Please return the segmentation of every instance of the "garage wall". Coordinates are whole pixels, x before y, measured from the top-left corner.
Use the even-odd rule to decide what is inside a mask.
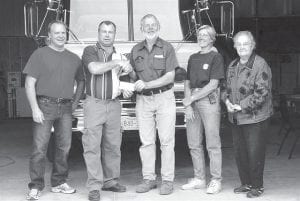
[[[24,36],[24,31],[23,18],[24,20],[23,13],[23,5],[25,1],[26,0],[1,0],[0,5],[0,25],[1,23],[0,35],[1,37],[8,36],[16,36],[21,37],[19,36]]]

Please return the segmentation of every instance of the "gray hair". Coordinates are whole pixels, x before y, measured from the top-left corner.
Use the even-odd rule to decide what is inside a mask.
[[[143,30],[144,21],[149,18],[153,18],[156,22],[158,26],[158,30],[160,30],[160,23],[156,16],[152,14],[148,14],[146,15],[141,18],[140,25],[140,29]]]
[[[214,28],[212,26],[208,25],[202,25],[199,29],[198,27],[197,34],[198,36],[199,32],[199,31],[204,30],[206,30],[212,41],[215,42],[216,38],[216,32]]]
[[[246,30],[247,31],[240,31],[234,35],[233,40],[234,44],[234,48],[236,44],[238,38],[243,35],[247,36],[250,40],[252,45],[253,45],[253,49],[255,49],[256,45],[256,42],[252,33],[251,32]]]

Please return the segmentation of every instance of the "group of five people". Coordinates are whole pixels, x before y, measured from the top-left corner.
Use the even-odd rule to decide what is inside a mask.
[[[67,160],[71,142],[71,130],[72,112],[76,107],[85,86],[86,90],[86,97],[83,104],[84,112],[84,129],[82,138],[83,154],[88,173],[87,186],[89,192],[88,199],[92,201],[100,201],[100,190],[119,192],[126,192],[126,187],[119,183],[121,154],[121,106],[118,96],[120,92],[113,82],[121,76],[127,75],[133,84],[136,95],[136,115],[139,127],[139,134],[141,145],[139,150],[141,159],[143,180],[136,188],[136,193],[145,193],[157,187],[155,168],[156,154],[156,130],[160,141],[161,157],[161,175],[160,194],[167,195],[173,192],[175,161],[175,134],[176,106],[173,88],[175,73],[175,68],[179,66],[173,45],[159,37],[160,24],[155,15],[147,14],[141,20],[141,31],[145,39],[133,47],[128,59],[124,59],[114,46],[115,35],[118,28],[112,21],[102,21],[98,27],[98,42],[85,48],[82,57],[82,64],[77,56],[64,48],[66,40],[66,27],[62,22],[56,21],[50,23],[48,29],[49,45],[35,51],[30,58],[24,70],[27,75],[25,85],[33,116],[33,149],[30,161],[30,178],[28,199],[37,200],[45,185],[44,178],[46,153],[52,126],[54,127],[55,148],[51,181],[51,192],[74,193],[75,189],[67,184],[68,170]],[[185,107],[187,138],[195,176],[182,186],[183,190],[207,187],[207,193],[212,194],[220,192],[222,176],[222,156],[220,134],[220,121],[221,113],[220,100],[223,100],[227,108],[229,120],[232,124],[233,143],[237,165],[242,186],[234,189],[234,193],[247,193],[247,197],[259,197],[263,192],[263,174],[265,155],[266,131],[272,111],[271,80],[271,71],[264,59],[254,53],[255,41],[251,33],[247,31],[241,31],[232,38],[239,57],[230,64],[225,77],[223,59],[214,46],[216,35],[214,28],[204,24],[197,31],[199,51],[189,57],[184,90],[185,96],[183,103]],[[211,178],[206,186],[205,160],[203,142],[204,136],[209,157]],[[122,89],[123,96],[128,99],[134,92],[129,89]],[[76,79],[77,89],[73,97],[73,86]]]

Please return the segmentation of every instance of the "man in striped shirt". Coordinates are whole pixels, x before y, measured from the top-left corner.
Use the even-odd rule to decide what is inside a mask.
[[[117,53],[113,45],[116,32],[116,27],[114,23],[110,21],[102,21],[98,27],[98,41],[96,45],[86,47],[83,53],[82,60],[85,67],[86,75],[86,91],[87,97],[84,103],[84,132],[82,140],[84,151],[84,157],[87,168],[88,177],[87,182],[87,187],[89,191],[89,200],[96,201],[100,200],[100,189],[115,192],[126,192],[126,187],[118,183],[118,179],[120,175],[120,166],[121,152],[120,154],[121,138],[120,128],[121,122],[121,104],[117,97],[119,94],[118,83],[119,85],[118,76],[127,74],[133,70],[128,61],[122,58],[121,54]]]

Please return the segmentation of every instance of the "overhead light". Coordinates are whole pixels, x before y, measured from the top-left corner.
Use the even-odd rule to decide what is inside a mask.
[[[46,0],[47,4],[47,9],[52,10],[57,10],[61,4],[61,0]]]

